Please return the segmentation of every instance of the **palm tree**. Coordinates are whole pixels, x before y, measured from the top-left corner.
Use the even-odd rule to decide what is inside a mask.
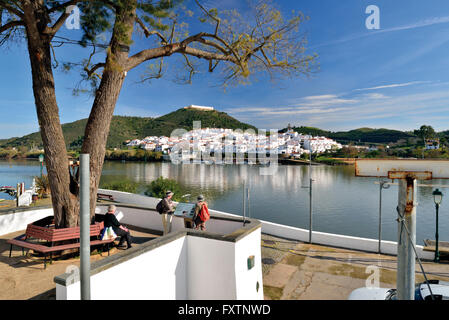
[[[50,186],[48,178],[48,176],[44,174],[43,173],[42,177],[36,176],[35,178],[36,186],[36,190],[40,198],[48,198],[50,194]]]

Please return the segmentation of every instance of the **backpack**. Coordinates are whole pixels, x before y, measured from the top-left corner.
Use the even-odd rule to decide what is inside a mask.
[[[206,202],[205,204],[204,202],[198,215],[201,221],[204,222],[210,219],[210,216]]]
[[[164,213],[163,212],[163,208],[164,209],[162,202],[164,201],[162,200],[157,204],[156,209],[156,211],[160,214]]]

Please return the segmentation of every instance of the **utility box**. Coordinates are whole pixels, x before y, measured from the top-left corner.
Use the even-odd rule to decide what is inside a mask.
[[[253,255],[249,256],[247,260],[247,264],[248,270],[250,270],[254,267],[255,263],[255,257],[256,256]]]

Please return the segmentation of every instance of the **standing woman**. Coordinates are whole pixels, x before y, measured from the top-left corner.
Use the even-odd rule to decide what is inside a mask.
[[[165,235],[171,232],[173,215],[175,208],[172,198],[174,194],[173,192],[169,191],[167,191],[165,197],[161,200],[160,205],[161,203],[161,209],[160,213],[162,217],[162,221],[164,230],[163,235]]]
[[[197,199],[199,201],[196,203],[195,210],[193,220],[195,224],[195,229],[199,229],[203,231],[206,231],[205,223],[210,217],[207,204],[204,200],[204,196],[203,195],[199,195]]]

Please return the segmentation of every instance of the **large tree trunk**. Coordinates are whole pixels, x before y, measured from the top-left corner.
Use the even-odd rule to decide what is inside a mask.
[[[78,213],[79,203],[77,195],[77,188],[72,188],[73,194],[70,189],[70,176],[68,166],[67,152],[59,117],[59,112],[55,92],[54,80],[51,63],[50,40],[48,36],[43,36],[41,32],[45,27],[47,19],[43,13],[39,9],[39,5],[34,3],[32,4],[28,3],[24,8],[28,48],[32,72],[33,90],[38,119],[45,152],[45,158],[50,187],[56,227],[66,227],[78,225]]]
[[[124,70],[129,54],[127,50],[123,50],[132,35],[135,18],[135,1],[128,1],[128,7],[121,8],[116,15],[115,23],[107,58],[100,85],[97,91],[93,105],[86,127],[82,149],[81,153],[88,153],[90,156],[90,188],[91,210],[91,217],[94,217],[95,211],[96,197],[100,181],[106,149],[107,140],[114,111],[126,74]]]

